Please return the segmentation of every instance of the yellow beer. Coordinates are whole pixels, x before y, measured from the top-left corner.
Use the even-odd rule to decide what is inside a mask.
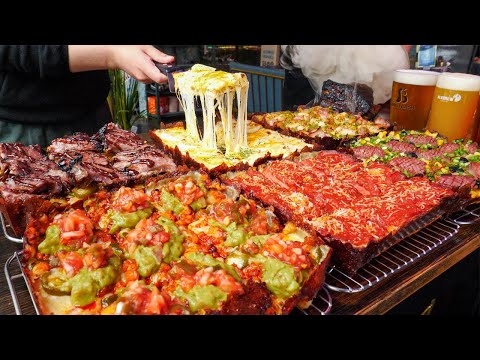
[[[437,84],[435,89],[429,118],[427,126],[430,131],[435,131],[447,137],[449,141],[462,138],[467,139],[471,139],[475,138],[472,129],[475,125],[475,114],[479,98],[480,84],[480,76],[460,73],[442,73],[438,78]]]
[[[408,129],[421,130],[425,128],[428,118],[433,95],[439,74],[435,72],[419,70],[396,70],[393,75],[393,81],[390,111],[390,121],[395,124],[395,129]]]

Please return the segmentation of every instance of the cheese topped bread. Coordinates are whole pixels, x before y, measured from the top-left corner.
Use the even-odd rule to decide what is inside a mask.
[[[185,112],[186,128],[187,135],[195,142],[200,142],[200,146],[206,150],[215,151],[218,147],[215,126],[217,109],[220,116],[222,125],[225,151],[227,155],[239,152],[247,145],[247,132],[246,123],[247,113],[248,79],[244,73],[230,73],[222,71],[218,71],[214,68],[199,64],[195,64],[190,71],[173,73],[177,96]],[[195,102],[196,98],[201,103],[203,118],[203,137],[201,138],[198,130],[195,109]],[[237,118],[234,122],[233,113],[234,98],[238,109]]]

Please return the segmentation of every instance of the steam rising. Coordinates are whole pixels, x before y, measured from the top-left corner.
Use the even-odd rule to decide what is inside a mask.
[[[296,67],[301,69],[304,75],[309,81],[315,91],[320,94],[324,80],[330,79],[336,82],[348,84],[361,83],[368,85],[373,89],[374,103],[379,104],[384,103],[390,99],[393,79],[393,69],[409,69],[409,60],[407,54],[401,45],[304,45],[288,46],[282,45],[282,49],[287,57],[282,59],[282,66],[289,68],[288,60]]]

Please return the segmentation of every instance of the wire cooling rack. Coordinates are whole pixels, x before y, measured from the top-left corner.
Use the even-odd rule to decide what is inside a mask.
[[[467,225],[471,224],[480,219],[480,203],[475,203],[477,204],[473,204],[466,207],[462,210],[454,213],[449,216],[449,219],[460,225]]]
[[[316,297],[312,302],[310,306],[306,309],[300,310],[303,314],[308,315],[325,315],[329,313],[332,307],[332,299],[328,289],[324,286],[318,293]]]
[[[457,233],[459,229],[459,224],[454,221],[447,218],[443,218],[436,221],[398,243],[387,250],[371,261],[363,267],[354,275],[350,276],[335,267],[331,267],[327,272],[326,279],[326,286],[331,290],[341,292],[353,293],[363,291],[380,282],[395,273],[414,263],[437,247],[445,243]]]

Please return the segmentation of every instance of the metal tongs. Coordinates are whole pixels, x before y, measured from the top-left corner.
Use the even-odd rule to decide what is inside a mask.
[[[174,73],[187,71],[188,70],[193,66],[191,65],[183,64],[179,65],[171,64],[163,64],[156,62],[154,62],[156,66],[162,73],[168,77],[169,90],[171,93],[175,93],[175,82],[173,76]]]

